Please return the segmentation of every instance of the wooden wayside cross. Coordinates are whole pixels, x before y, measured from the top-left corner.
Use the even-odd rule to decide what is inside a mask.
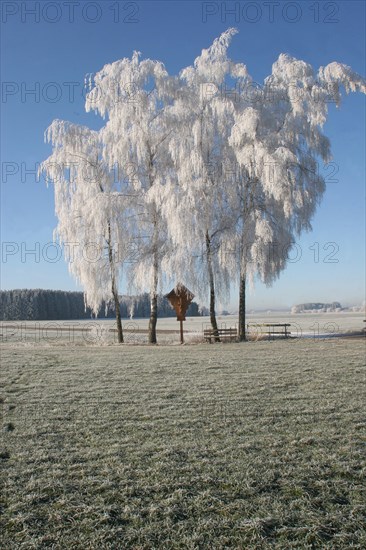
[[[175,310],[177,315],[177,320],[180,321],[180,339],[182,345],[184,343],[183,332],[183,321],[186,321],[185,315],[188,308],[194,297],[194,294],[182,284],[178,283],[176,287],[168,294],[166,296],[171,304]]]

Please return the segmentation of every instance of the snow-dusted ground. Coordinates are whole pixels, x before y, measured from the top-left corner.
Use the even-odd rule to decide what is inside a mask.
[[[2,341],[28,344],[47,343],[51,345],[61,343],[66,345],[73,344],[95,345],[112,344],[116,341],[115,324],[114,319],[109,320],[29,321],[4,322],[0,323]],[[291,323],[291,336],[305,338],[316,338],[360,332],[365,325],[363,321],[365,314],[352,312],[308,314],[292,314],[288,312],[266,312],[247,315],[247,322],[255,324],[268,323]],[[125,320],[123,322],[126,343],[134,344],[147,343],[148,319]],[[199,343],[202,339],[204,328],[210,328],[210,317],[188,317],[184,323],[185,339],[186,343]],[[159,344],[179,344],[179,324],[175,318],[160,318],[157,323]],[[237,327],[237,316],[219,316],[217,318],[220,328]],[[260,336],[260,329],[252,328],[256,336]]]
[[[364,342],[359,339],[333,338],[250,342],[246,344],[171,346],[70,346],[41,342],[34,346],[1,344],[0,411],[3,415],[0,443],[0,466],[3,472],[2,513],[2,549],[70,548],[79,549],[146,548],[241,548],[245,549],[366,548],[364,493],[365,449],[365,399]]]

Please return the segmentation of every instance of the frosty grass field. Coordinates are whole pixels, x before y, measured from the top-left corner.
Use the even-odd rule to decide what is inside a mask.
[[[0,409],[2,416],[0,459],[2,482],[0,506],[0,547],[8,550],[22,548],[86,549],[217,548],[257,549],[274,548],[366,548],[365,474],[366,470],[365,353],[364,338],[305,338],[210,345],[198,342],[203,318],[185,322],[193,345],[163,345],[157,346],[108,344],[108,337],[87,342],[79,330],[72,342],[68,331],[48,331],[39,338],[40,330],[2,327]],[[314,334],[317,321],[319,335],[331,329],[325,323],[334,322],[341,333],[362,329],[362,314],[287,316],[275,320],[300,324],[304,335]],[[176,320],[158,320],[160,329],[178,330]],[[165,342],[178,340],[177,333],[165,333]]]

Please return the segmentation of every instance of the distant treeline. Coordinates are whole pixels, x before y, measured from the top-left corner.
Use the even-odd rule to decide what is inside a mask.
[[[31,289],[12,290],[0,291],[0,319],[4,321],[15,320],[52,320],[85,319],[93,317],[91,310],[84,305],[84,297],[83,292],[55,290]],[[150,314],[150,296],[146,293],[138,296],[120,296],[121,314],[123,318],[130,318],[132,312],[133,318],[148,318]],[[158,302],[158,317],[174,317],[175,313],[166,297],[160,296]],[[104,305],[99,312],[98,318],[115,318],[115,310],[112,304]],[[201,314],[197,303],[192,302],[186,316],[197,316]]]
[[[299,304],[292,307],[292,313],[313,312],[333,312],[338,311],[343,309],[340,303],[335,301],[331,303],[309,303]]]

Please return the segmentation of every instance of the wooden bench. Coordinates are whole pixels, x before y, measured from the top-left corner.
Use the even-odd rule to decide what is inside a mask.
[[[247,325],[247,329],[250,333],[250,327],[260,328],[260,334],[257,334],[257,338],[258,337],[263,334],[272,335],[281,335],[288,338],[291,333],[286,329],[292,325],[287,323],[280,324],[282,323],[263,323],[259,324],[251,323]],[[263,332],[262,328],[266,329]]]
[[[221,328],[217,330],[217,332],[212,329],[205,329],[204,332],[204,337],[205,341],[210,341],[208,342],[212,343],[212,338],[215,342],[215,337],[219,337],[220,341],[224,340],[228,340],[232,341],[237,339],[237,329],[235,328]]]

